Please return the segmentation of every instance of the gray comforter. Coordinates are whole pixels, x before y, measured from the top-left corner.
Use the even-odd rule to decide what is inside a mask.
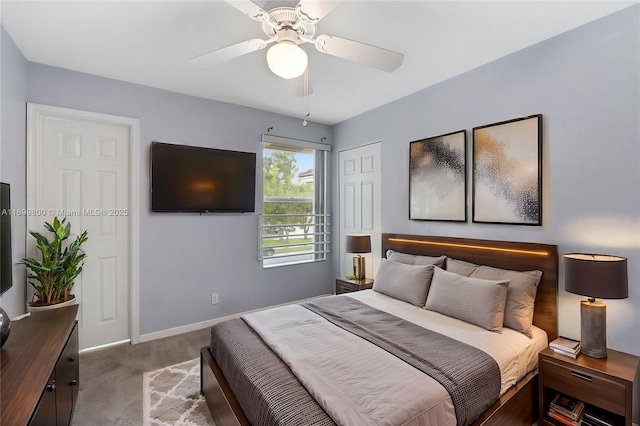
[[[493,404],[500,394],[500,369],[493,358],[479,349],[394,316],[351,298],[329,297],[300,305],[327,319],[332,323],[376,345],[437,380],[451,395],[455,408],[458,425],[466,425],[471,423]]]
[[[413,424],[411,412],[395,413],[385,406],[386,413],[360,413],[355,393],[341,394],[332,387],[331,380],[342,380],[343,372],[339,370],[344,358],[339,347],[342,338],[333,339],[333,335],[346,334],[359,345],[354,353],[362,353],[363,361],[371,360],[365,352],[369,347],[383,348],[394,359],[399,359],[410,365],[409,370],[417,369],[431,376],[448,391],[455,407],[456,424],[469,425],[500,396],[500,370],[494,359],[479,349],[416,325],[351,298],[331,296],[298,306],[283,307],[248,315],[243,318],[251,327],[238,320],[227,321],[213,327],[211,349],[250,422],[257,425],[320,425],[339,424],[376,424],[371,419],[383,419],[385,424]],[[413,383],[408,387],[400,383],[402,379],[391,374],[390,391],[395,383],[399,400],[403,405],[407,396],[417,395],[425,384]],[[298,344],[309,350],[310,358],[300,357],[289,349]],[[315,331],[321,327],[329,329],[329,341],[314,338]],[[384,399],[363,392],[370,407]],[[322,364],[319,369],[305,368],[315,360]],[[364,368],[375,372],[376,364]],[[296,333],[303,337],[297,341]],[[411,408],[417,413],[421,408]],[[326,353],[320,353],[326,345]],[[398,390],[406,392],[403,397]]]
[[[270,425],[293,426],[307,425],[322,426],[335,426],[335,424],[278,356],[273,353],[247,324],[241,319],[233,319],[213,326],[211,333],[211,351],[249,421],[254,425]]]

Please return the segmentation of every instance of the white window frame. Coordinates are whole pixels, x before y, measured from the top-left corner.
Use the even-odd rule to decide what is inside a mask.
[[[268,134],[264,134],[262,138],[263,148],[263,156],[266,148],[276,149],[280,146],[283,150],[290,148],[312,149],[316,151],[314,170],[314,197],[305,200],[313,202],[314,209],[310,215],[272,215],[258,214],[258,261],[262,262],[264,268],[274,267],[327,260],[330,249],[330,215],[328,211],[328,202],[327,186],[330,145],[326,144],[289,138]],[[289,216],[294,217],[307,216],[311,219],[311,223],[314,228],[313,232],[305,235],[313,235],[313,242],[297,243],[291,244],[285,243],[274,246],[264,246],[263,231],[267,228],[275,226],[286,226],[286,224],[274,225],[266,225],[264,220],[274,216],[283,217]],[[313,251],[302,254],[284,254],[265,256],[267,252],[274,249],[299,245],[309,245],[313,243]],[[304,199],[270,198],[270,202],[299,202]],[[265,200],[263,186],[262,209],[263,213]],[[288,234],[289,237],[300,236],[304,234]],[[316,155],[319,150],[324,155]],[[262,172],[264,180],[264,168]]]

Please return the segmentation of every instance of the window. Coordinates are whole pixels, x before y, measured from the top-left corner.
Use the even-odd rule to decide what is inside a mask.
[[[326,200],[326,174],[328,145],[296,140],[269,135],[263,135],[263,213],[259,217],[258,259],[263,261],[263,267],[268,267],[299,263],[326,260],[329,249],[330,224]]]

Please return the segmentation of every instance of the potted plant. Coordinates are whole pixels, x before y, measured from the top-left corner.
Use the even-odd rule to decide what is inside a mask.
[[[86,230],[70,244],[63,243],[70,237],[71,224],[66,222],[66,218],[60,220],[55,216],[52,224],[45,222],[45,228],[54,235],[51,241],[38,232],[28,231],[36,240],[37,248],[41,254],[42,260],[27,258],[22,259],[22,263],[26,265],[29,270],[28,279],[34,290],[33,300],[29,302],[29,310],[43,310],[75,303],[75,297],[71,292],[75,279],[82,271],[86,255],[81,249],[81,245],[88,240],[88,234]]]

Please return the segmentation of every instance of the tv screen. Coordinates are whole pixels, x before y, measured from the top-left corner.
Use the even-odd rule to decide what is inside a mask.
[[[10,185],[5,183],[0,183],[0,294],[8,290],[12,285],[12,262],[11,239],[11,222],[10,199]]]
[[[159,212],[255,212],[256,153],[252,153],[172,144],[156,142],[151,143],[151,211]]]

